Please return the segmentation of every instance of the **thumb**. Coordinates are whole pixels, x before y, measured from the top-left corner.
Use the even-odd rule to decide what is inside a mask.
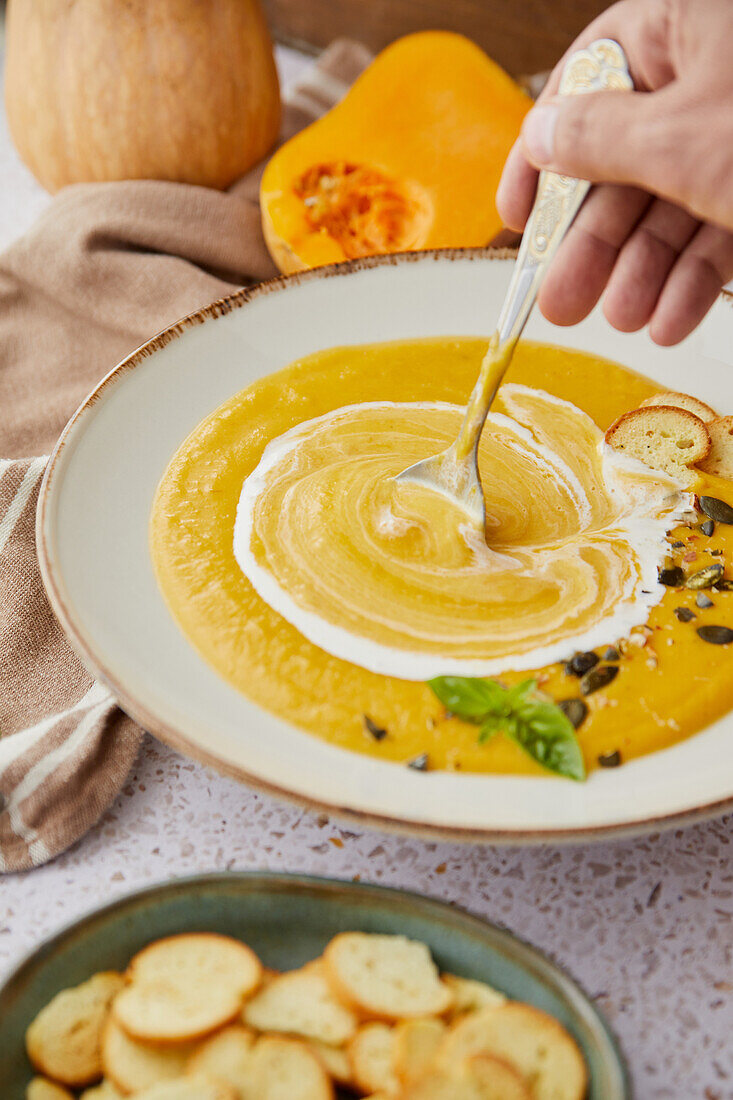
[[[666,167],[658,163],[660,146],[673,144],[660,141],[660,114],[657,93],[608,91],[557,97],[540,103],[526,115],[521,135],[524,154],[533,166],[596,182],[631,184],[656,191]]]

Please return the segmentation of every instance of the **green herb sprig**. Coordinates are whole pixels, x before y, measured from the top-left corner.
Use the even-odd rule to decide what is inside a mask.
[[[516,743],[538,763],[558,775],[578,781],[585,779],[585,765],[574,727],[564,713],[549,697],[538,691],[536,679],[528,679],[508,689],[494,680],[464,677],[444,676],[428,681],[430,688],[451,714],[480,727],[478,739],[481,744],[500,731]]]

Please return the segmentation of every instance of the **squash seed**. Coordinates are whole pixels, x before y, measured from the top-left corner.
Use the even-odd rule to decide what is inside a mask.
[[[423,753],[418,756],[408,761],[407,764],[408,768],[418,771],[424,772],[429,770],[429,759],[427,753]]]
[[[722,578],[716,582],[714,586],[717,592],[727,592],[733,590],[733,580],[726,578]]]
[[[598,664],[599,658],[595,652],[591,651],[585,652],[578,652],[566,663],[564,671],[569,675],[581,677],[587,672]]]
[[[701,496],[699,499],[699,504],[702,511],[711,519],[717,522],[725,524],[733,524],[733,507],[724,501],[712,496]]]
[[[695,590],[709,588],[717,584],[723,573],[723,566],[716,562],[689,576],[684,585],[689,589]]]
[[[727,627],[718,625],[706,625],[698,628],[697,633],[702,640],[711,644],[720,645],[727,645],[733,642],[733,630]]]
[[[617,648],[613,646],[611,646],[606,649],[602,655],[602,660],[609,662],[615,662],[620,660],[620,654]]]
[[[608,665],[602,665],[593,668],[584,675],[580,682],[580,690],[583,695],[589,695],[609,685],[616,677],[619,671],[618,666]]]
[[[679,622],[688,623],[696,618],[695,614],[691,609],[681,606],[674,609],[674,613]]]
[[[379,726],[367,714],[363,714],[363,722],[365,730],[374,740],[378,742],[384,739],[387,735],[387,729]]]
[[[684,585],[685,581],[685,572],[678,566],[666,568],[659,571],[658,579],[661,584],[670,587],[680,587]]]
[[[700,529],[702,533],[706,536],[711,537],[714,533],[715,528],[715,524],[712,519],[708,519],[700,525]]]
[[[586,703],[582,699],[574,698],[559,701],[557,704],[559,708],[563,712],[575,729],[580,727],[589,713],[589,709]]]
[[[622,760],[619,750],[598,755],[598,765],[603,768],[616,767],[621,764]]]
[[[703,592],[699,592],[695,601],[698,608],[703,610],[708,609],[714,606],[713,601]]]

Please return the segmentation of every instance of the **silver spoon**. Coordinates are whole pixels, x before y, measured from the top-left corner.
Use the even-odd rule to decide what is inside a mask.
[[[534,205],[525,229],[496,330],[482,365],[478,380],[471,394],[458,437],[445,451],[411,466],[396,476],[396,480],[414,483],[446,496],[464,510],[478,529],[485,531],[485,503],[478,465],[478,446],[487,415],[533,306],[545,273],[591,186],[589,182],[543,170],[540,174]],[[614,40],[602,39],[571,55],[563,69],[559,94],[580,94],[609,89],[630,90],[633,86],[624,52]]]

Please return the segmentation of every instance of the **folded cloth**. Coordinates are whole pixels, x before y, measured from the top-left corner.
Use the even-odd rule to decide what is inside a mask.
[[[186,185],[153,181],[77,185],[61,191],[33,229],[0,258],[0,455],[13,457],[0,460],[0,871],[18,871],[42,864],[75,842],[96,822],[120,790],[139,749],[142,731],[118,708],[108,690],[89,676],[68,644],[46,600],[37,565],[35,542],[35,509],[47,455],[74,409],[108,369],[163,327],[242,285],[276,274],[262,238],[258,202],[260,166],[224,193]],[[282,138],[289,136],[336,103],[371,58],[357,43],[341,41],[330,47],[286,96]]]

